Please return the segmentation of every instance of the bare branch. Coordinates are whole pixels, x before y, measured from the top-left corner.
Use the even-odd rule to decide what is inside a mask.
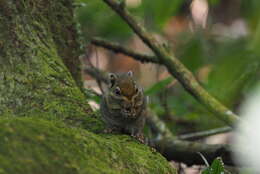
[[[117,43],[110,42],[103,39],[97,38],[93,38],[95,39],[92,39],[91,43],[97,46],[99,46],[110,50],[116,53],[121,53],[125,55],[129,56],[143,63],[155,63],[159,64],[159,63],[158,59],[154,56],[147,55],[139,53],[137,53],[129,49],[125,48],[119,44]]]
[[[223,128],[218,128],[210,130],[203,131],[199,132],[191,133],[178,136],[179,139],[184,140],[194,140],[199,139],[210,136],[214,135],[228,132],[232,131],[232,128],[230,127],[221,127]]]
[[[234,123],[239,120],[239,117],[213,97],[203,88],[202,88],[193,75],[175,56],[167,51],[167,49],[157,42],[152,35],[147,32],[144,27],[137,23],[134,19],[124,7],[120,6],[120,4],[114,0],[103,0],[106,4],[112,8],[131,28],[141,39],[155,54],[157,57],[159,62],[161,62],[176,79],[182,84],[185,89],[209,110],[214,113],[215,116],[230,126],[234,126]]]

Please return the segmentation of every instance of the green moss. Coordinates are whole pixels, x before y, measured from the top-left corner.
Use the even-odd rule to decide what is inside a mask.
[[[73,27],[72,1],[41,1],[37,2],[31,0],[27,1],[10,1],[1,4],[3,8],[0,12],[0,20],[1,18],[0,28],[6,32],[1,32],[0,37],[0,43],[5,42],[5,44],[0,44],[0,115],[28,116],[37,116],[43,118],[54,120],[63,120],[73,126],[85,126],[95,122],[95,130],[97,130],[97,125],[103,125],[96,117],[87,118],[92,112],[88,105],[84,95],[79,88],[77,84],[79,83],[78,78],[72,71],[78,71],[78,65],[77,60],[78,50]],[[76,79],[77,83],[73,80]],[[92,129],[89,125],[88,128]],[[66,67],[63,62],[67,65]]]
[[[137,143],[127,136],[111,135],[97,135],[81,129],[71,128],[67,128],[61,123],[54,123],[45,120],[32,118],[15,118],[11,119],[4,119],[0,120],[0,168],[0,173],[10,173],[14,174],[19,173],[37,173],[39,174],[44,173],[67,174],[80,173],[96,174],[104,173],[108,174],[125,173],[147,173],[152,174],[174,173],[173,169],[169,167],[168,162],[157,153],[150,150],[147,146]]]

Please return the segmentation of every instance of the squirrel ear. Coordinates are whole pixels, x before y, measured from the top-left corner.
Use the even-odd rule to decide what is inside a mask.
[[[131,70],[127,72],[127,75],[131,77],[133,77],[133,72]]]
[[[109,83],[110,88],[114,86],[116,79],[116,74],[112,73],[109,73],[109,81],[110,85]]]

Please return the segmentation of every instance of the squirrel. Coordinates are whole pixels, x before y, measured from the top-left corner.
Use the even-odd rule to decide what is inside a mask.
[[[101,105],[101,113],[102,117],[105,122],[107,127],[106,132],[110,133],[114,132],[128,134],[135,138],[141,142],[144,143],[143,129],[144,127],[146,116],[146,112],[147,98],[144,94],[143,88],[137,84],[133,77],[132,71],[125,73],[117,74],[113,73],[109,73],[109,86],[108,91],[105,92],[102,98]]]

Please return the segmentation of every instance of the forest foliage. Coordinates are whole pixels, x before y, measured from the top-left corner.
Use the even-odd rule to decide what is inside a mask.
[[[237,17],[231,18],[229,24],[238,19],[243,19],[248,29],[248,34],[236,37],[218,34],[212,34],[212,29],[217,22],[225,24],[225,21],[221,21],[214,10],[221,6],[221,1],[217,0],[209,0],[209,14],[206,28],[193,31],[195,32],[185,31],[181,32],[177,37],[177,45],[173,46],[175,55],[179,58],[184,65],[195,74],[204,88],[212,95],[233,111],[238,112],[242,100],[256,84],[259,79],[260,56],[259,49],[259,41],[260,26],[258,8],[260,8],[260,2],[256,0],[242,1],[239,5],[239,11]],[[174,117],[174,120],[183,120],[189,122],[194,123],[192,128],[186,125],[177,124],[173,121],[167,122],[170,126],[174,134],[203,130],[215,127],[225,126],[222,122],[216,119],[211,119],[211,114],[178,84],[172,87],[168,87],[170,83],[175,80],[172,78],[167,78],[159,81],[146,89],[146,94],[151,97],[150,107],[165,120],[169,119],[164,115],[170,115]],[[127,47],[127,42],[134,34],[119,16],[118,16],[101,1],[82,0],[78,0],[77,19],[81,27],[84,40],[89,41],[90,37],[97,36],[116,41]],[[164,28],[173,16],[179,16],[190,17],[188,10],[190,1],[184,1],[178,0],[172,1],[168,0],[156,1],[142,0],[140,4],[136,6],[129,6],[128,9],[136,18],[140,22],[150,31],[164,37],[167,43],[172,39],[165,35]]]

